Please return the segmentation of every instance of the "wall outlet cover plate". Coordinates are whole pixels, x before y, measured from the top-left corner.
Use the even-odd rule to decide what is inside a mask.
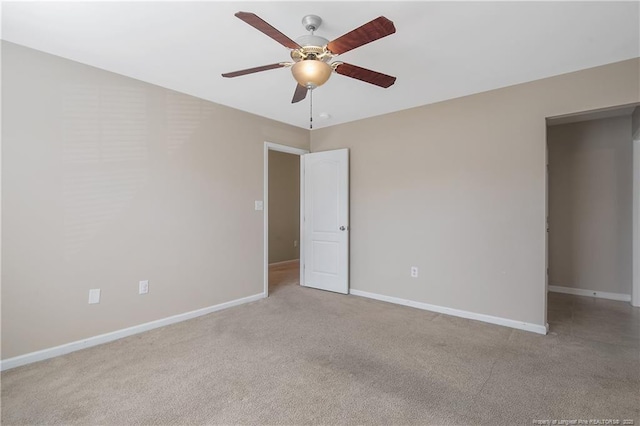
[[[89,298],[88,303],[91,304],[98,304],[100,300],[100,289],[90,289],[89,292]]]

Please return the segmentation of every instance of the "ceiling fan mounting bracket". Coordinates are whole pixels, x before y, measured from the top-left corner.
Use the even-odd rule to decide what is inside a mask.
[[[317,31],[320,26],[321,26],[322,20],[319,16],[315,15],[307,15],[302,18],[302,23],[306,30],[312,32]]]

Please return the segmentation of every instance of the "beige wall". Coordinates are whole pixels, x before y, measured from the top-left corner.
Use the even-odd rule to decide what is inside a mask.
[[[269,256],[269,263],[280,262],[299,258],[299,245],[294,245],[294,241],[299,243],[300,223],[300,156],[271,150],[269,154]]]
[[[263,141],[270,141],[303,148],[318,150],[351,147],[351,286],[357,289],[538,324],[544,324],[545,204],[545,117],[640,101],[639,60],[632,60],[320,130],[309,132],[77,63],[3,42],[2,59],[3,106],[2,113],[2,359],[262,292],[262,214],[253,210],[253,201],[262,198]],[[102,288],[101,304],[87,305],[88,289]],[[136,290],[140,279],[150,279],[150,294],[140,297]],[[420,266],[419,279],[409,279],[409,266]]]
[[[549,162],[549,284],[598,291],[626,294],[631,294],[632,266],[632,163],[631,116],[588,121],[549,127],[547,131]]]
[[[350,147],[351,181],[351,287],[360,290],[541,325],[546,322],[545,263],[545,175],[546,117],[636,102],[640,101],[639,60],[635,59],[341,125],[311,131],[311,151]],[[410,278],[410,266],[419,266],[419,278]]]
[[[254,200],[262,200],[264,140],[309,149],[309,132],[74,62],[4,42],[2,46],[2,208],[2,359],[263,292],[263,213],[254,209]],[[102,288],[102,299],[99,305],[88,305],[88,289]],[[150,279],[150,294],[138,296],[138,280]]]

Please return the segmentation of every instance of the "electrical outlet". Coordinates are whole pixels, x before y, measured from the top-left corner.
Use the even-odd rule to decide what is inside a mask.
[[[254,207],[256,211],[260,211],[264,209],[263,201],[259,201],[257,200],[255,201],[255,205]]]
[[[296,240],[294,240],[294,245],[293,243],[294,247],[296,247],[298,246],[298,241]]]
[[[139,281],[139,294],[147,294],[149,291],[149,281],[147,280],[142,280],[144,281]]]
[[[417,278],[418,276],[418,267],[414,266],[412,266],[410,272],[412,278]]]
[[[98,304],[100,300],[100,294],[101,290],[99,289],[90,289],[89,292],[89,298],[88,303],[91,304]]]

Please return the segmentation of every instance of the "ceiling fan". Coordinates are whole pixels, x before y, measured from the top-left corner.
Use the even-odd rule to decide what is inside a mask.
[[[320,86],[325,83],[333,72],[385,88],[389,87],[394,84],[396,77],[391,76],[339,61],[329,63],[336,56],[347,52],[361,46],[395,33],[396,29],[392,21],[383,16],[377,18],[331,41],[313,34],[321,25],[322,19],[315,15],[306,15],[301,21],[310,34],[299,37],[294,41],[253,13],[239,12],[234,15],[291,50],[290,56],[294,62],[281,62],[222,74],[222,76],[230,78],[278,68],[291,67],[292,73],[298,84],[294,92],[292,104],[305,99],[308,91]]]

